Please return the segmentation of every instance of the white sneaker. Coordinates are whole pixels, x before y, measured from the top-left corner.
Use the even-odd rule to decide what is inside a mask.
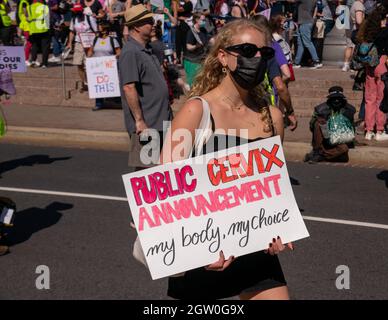
[[[345,64],[342,69],[343,72],[348,72],[350,70],[350,66],[347,64]]]
[[[376,141],[388,141],[388,134],[384,132],[377,132],[375,137]]]
[[[25,63],[27,67],[31,67],[32,65],[32,64],[28,59]]]
[[[374,132],[368,131],[365,135],[365,139],[369,141],[371,141],[374,137],[375,139],[375,135]]]
[[[323,67],[323,64],[319,62],[314,62],[313,66],[309,68],[312,69],[318,69]]]
[[[57,63],[61,62],[61,59],[58,57],[53,56],[47,60],[49,61],[47,62],[53,63]]]
[[[40,67],[41,65],[41,63],[37,61],[33,61],[31,62],[32,66],[36,67]]]

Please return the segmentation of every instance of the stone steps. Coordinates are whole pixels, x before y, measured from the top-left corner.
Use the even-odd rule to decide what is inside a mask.
[[[291,96],[294,98],[317,98],[325,100],[328,94],[328,90],[326,88],[324,89],[311,89],[309,90],[304,88],[298,87],[292,87],[294,88],[289,88]],[[344,89],[344,94],[348,100],[362,100],[363,95],[362,91],[354,91],[350,89]]]
[[[35,68],[28,68],[28,72],[23,74],[19,73],[14,73],[14,82],[17,90],[17,94],[12,100],[18,104],[49,106],[61,106],[83,108],[91,108],[94,104],[94,100],[89,98],[87,92],[79,93],[76,87],[79,78],[77,68],[71,65],[66,65],[65,71],[66,77],[66,94],[63,93],[62,71],[60,66],[54,66],[47,69]],[[358,108],[362,99],[362,92],[356,92],[352,91],[353,83],[349,73],[344,73],[334,69],[326,69],[316,70],[300,69],[296,71],[296,77],[297,81],[290,83],[289,88],[296,114],[310,116],[315,106],[325,101],[330,87],[336,85],[342,86],[350,104]],[[177,111],[185,99],[183,97],[174,103],[173,109]]]

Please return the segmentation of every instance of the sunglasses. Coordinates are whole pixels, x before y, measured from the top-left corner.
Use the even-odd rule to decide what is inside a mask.
[[[138,26],[151,25],[155,25],[155,21],[154,18],[150,17],[152,18],[143,19],[145,20],[141,20],[135,24]]]
[[[246,58],[252,58],[256,56],[257,52],[260,52],[262,58],[268,60],[273,58],[275,54],[275,52],[273,48],[264,46],[260,48],[253,44],[249,43],[243,43],[245,44],[240,44],[227,47],[227,48],[224,49],[229,53],[233,52],[238,54]]]

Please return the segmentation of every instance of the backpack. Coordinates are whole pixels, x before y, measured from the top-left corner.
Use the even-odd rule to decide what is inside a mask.
[[[380,58],[376,47],[374,43],[364,43],[366,42],[359,44],[358,43],[354,51],[354,53],[352,59],[352,68],[355,70],[360,70],[366,67],[372,67],[372,68],[376,67],[379,63]]]
[[[113,54],[115,54],[115,48],[114,41],[113,37],[109,36],[108,37],[110,41],[110,43],[112,50]],[[100,37],[96,36],[93,41],[93,46],[92,44],[93,50],[95,46],[99,38]]]
[[[95,31],[91,22],[90,17],[89,15],[85,15],[86,20],[89,26],[93,33],[96,33],[96,29]],[[73,17],[72,20],[72,24],[75,25],[75,21],[76,17]]]
[[[331,145],[336,145],[353,142],[355,135],[354,128],[352,124],[348,118],[339,112],[333,112],[328,120],[328,131],[329,141]]]

